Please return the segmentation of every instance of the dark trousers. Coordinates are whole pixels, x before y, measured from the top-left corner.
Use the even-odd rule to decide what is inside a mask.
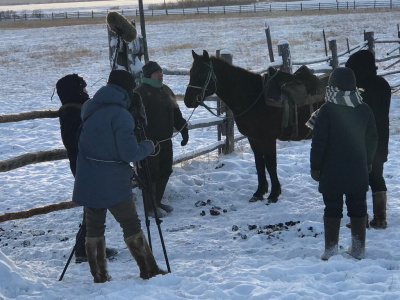
[[[383,177],[383,172],[384,162],[380,162],[376,160],[374,160],[372,166],[372,170],[369,174],[369,184],[373,193],[383,191],[387,191],[387,189],[384,178]]]
[[[167,184],[169,180],[170,175],[172,174],[173,156],[172,142],[173,141],[170,140],[160,143],[160,149],[159,153],[155,156],[148,156],[147,160],[152,181],[153,185],[153,190],[156,200],[155,198],[157,204],[161,203],[165,190]],[[144,192],[143,195],[146,202],[146,206],[148,211],[152,209],[152,207],[148,193]]]
[[[132,199],[127,201],[121,202],[111,207],[107,208],[93,208],[85,207],[85,212],[87,232],[87,237],[99,237],[104,236],[105,229],[106,213],[108,209],[120,225],[123,231],[124,238],[126,238],[136,234],[140,232],[141,228],[141,223],[136,211],[135,205]]]
[[[366,217],[367,213],[366,196],[366,192],[361,192],[363,193],[345,194],[346,198],[347,216],[353,218],[359,218]],[[323,196],[324,204],[325,204],[324,217],[329,218],[343,218],[343,194],[325,194],[324,192]]]

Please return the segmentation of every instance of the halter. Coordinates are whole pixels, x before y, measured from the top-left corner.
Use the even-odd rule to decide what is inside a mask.
[[[208,64],[204,62],[204,64],[208,66],[210,68],[205,81],[204,85],[201,87],[202,86],[187,85],[187,87],[198,89],[201,89],[201,93],[196,96],[196,100],[199,104],[201,106],[208,107],[204,104],[205,94],[207,87],[211,79],[214,81],[215,89],[214,93],[216,93],[217,89],[217,79],[213,67],[211,59],[209,64]]]

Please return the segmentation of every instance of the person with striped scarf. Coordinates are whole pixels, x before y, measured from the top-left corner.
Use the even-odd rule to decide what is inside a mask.
[[[314,125],[310,156],[311,175],[313,179],[319,182],[319,191],[322,195],[325,206],[324,215],[325,243],[325,250],[321,256],[321,260],[327,260],[332,256],[338,253],[338,246],[340,223],[343,213],[343,202],[345,197],[347,212],[351,222],[352,244],[347,253],[357,259],[365,258],[365,242],[367,215],[366,194],[368,190],[368,174],[371,170],[378,139],[374,116],[369,106],[362,101],[362,97],[357,89],[355,75],[351,69],[339,67],[331,73],[326,91],[325,103],[318,112]]]

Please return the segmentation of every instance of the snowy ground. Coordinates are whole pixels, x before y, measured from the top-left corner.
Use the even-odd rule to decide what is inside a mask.
[[[343,218],[340,239],[340,253],[326,262],[318,260],[324,245],[322,216],[323,204],[315,182],[309,177],[309,158],[310,142],[278,142],[278,173],[282,186],[282,194],[278,203],[269,205],[265,202],[249,203],[249,199],[256,188],[257,180],[252,154],[246,141],[237,145],[235,153],[219,157],[214,153],[176,165],[165,195],[165,202],[176,208],[161,224],[172,273],[145,281],[141,280],[136,266],[124,244],[120,227],[110,215],[107,220],[106,237],[108,246],[118,248],[119,254],[108,266],[113,280],[104,284],[93,284],[87,263],[78,265],[71,263],[62,282],[57,281],[72,248],[81,218],[81,207],[0,224],[0,299],[289,299],[400,299],[400,256],[398,250],[400,246],[400,184],[398,176],[400,151],[400,95],[392,95],[390,153],[384,174],[388,189],[388,228],[384,230],[368,230],[366,259],[359,261],[349,258],[345,251],[351,240],[350,231],[344,226],[349,217]],[[220,18],[174,22],[147,22],[150,58],[169,68],[189,68],[192,60],[191,49],[213,53],[218,49],[228,49],[234,54],[234,64],[253,70],[262,69],[269,64],[264,29],[265,22],[270,23],[273,41],[287,40],[291,43],[293,60],[300,60],[324,56],[322,29],[330,36],[337,36],[339,51],[345,50],[345,37],[352,45],[361,42],[364,29],[374,29],[376,37],[393,38],[397,36],[398,12],[384,13],[308,16],[292,18]],[[91,95],[105,83],[109,70],[106,26],[102,24],[40,29],[0,30],[0,45],[1,114],[42,109],[55,109],[60,106],[57,96],[50,100],[57,79],[68,73],[74,72],[84,75]],[[0,214],[68,200],[71,196],[73,178],[66,160],[27,166],[0,175]],[[40,119],[0,125],[0,160],[35,151],[62,147],[57,119]],[[179,155],[216,141],[215,129],[190,131],[189,145],[181,148],[179,136],[174,139],[175,154]],[[166,268],[156,226],[151,222],[154,254],[161,267]],[[188,77],[166,76],[165,80],[176,93],[184,93]],[[377,56],[383,56],[393,45],[377,44]],[[143,221],[143,206],[140,192],[136,190],[138,213]],[[194,114],[193,119],[210,117],[205,110],[199,109]],[[210,210],[214,205],[221,208],[220,216],[210,216]],[[371,193],[368,193],[369,214],[372,214]],[[198,207],[194,203],[208,200],[212,203]],[[181,106],[184,115],[188,117],[192,111]],[[394,83],[399,80],[394,76],[387,79]]]

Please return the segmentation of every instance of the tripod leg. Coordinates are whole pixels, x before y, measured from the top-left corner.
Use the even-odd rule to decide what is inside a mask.
[[[60,281],[62,280],[65,274],[67,269],[74,254],[76,249],[76,242],[75,244],[68,259],[66,264],[60,277],[59,280]],[[79,238],[82,232],[82,227],[84,226],[81,226],[77,234],[77,239]]]

